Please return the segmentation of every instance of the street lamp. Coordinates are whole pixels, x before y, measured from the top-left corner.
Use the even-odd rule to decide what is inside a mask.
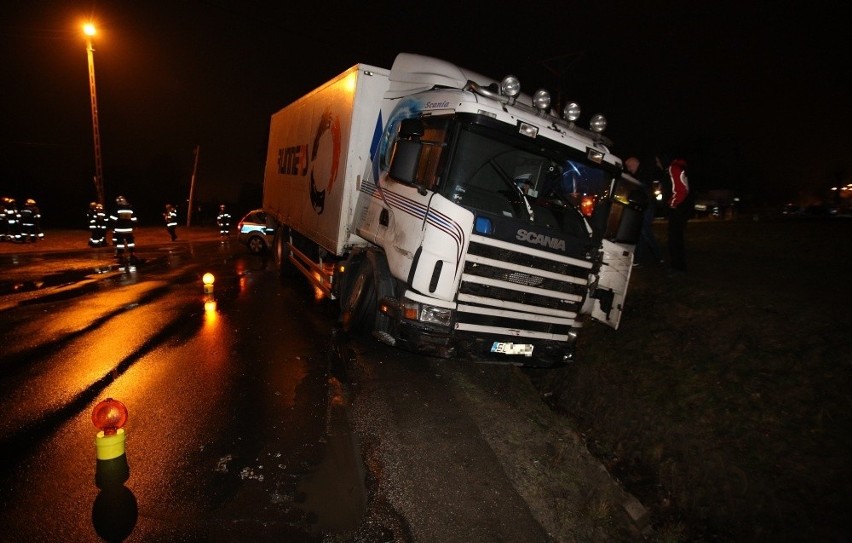
[[[86,23],[83,28],[86,37],[87,45],[88,66],[93,132],[94,142],[95,164],[96,169],[94,179],[98,203],[105,204],[100,140],[99,131],[97,100],[95,78],[92,38],[97,31],[92,23]]]

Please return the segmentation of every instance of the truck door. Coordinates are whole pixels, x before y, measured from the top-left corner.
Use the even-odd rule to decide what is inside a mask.
[[[629,283],[635,249],[641,232],[642,218],[647,202],[647,194],[639,181],[624,173],[621,178],[615,180],[611,193],[606,224],[601,246],[602,261],[594,291],[589,299],[595,301],[588,312],[592,318],[617,329],[620,321]]]

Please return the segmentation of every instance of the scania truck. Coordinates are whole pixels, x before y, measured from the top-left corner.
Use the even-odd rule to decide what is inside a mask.
[[[356,65],[272,115],[263,190],[263,208],[277,223],[272,256],[282,274],[301,272],[321,295],[339,302],[342,329],[369,333],[381,342],[430,355],[538,366],[558,366],[572,359],[576,337],[589,316],[616,328],[621,318],[644,201],[640,183],[623,172],[622,161],[611,153],[603,115],[592,116],[589,129],[579,126],[580,106],[570,102],[559,115],[551,106],[549,92],[522,93],[516,76],[493,80],[443,60],[401,52],[389,70],[363,64]]]

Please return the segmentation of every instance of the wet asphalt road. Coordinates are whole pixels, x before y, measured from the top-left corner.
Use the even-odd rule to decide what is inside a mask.
[[[341,417],[343,386],[332,371],[334,315],[303,286],[284,286],[261,258],[249,254],[235,242],[212,241],[147,247],[138,253],[143,260],[134,274],[114,269],[110,249],[0,257],[0,343],[3,347],[0,369],[0,522],[4,541],[96,541],[100,538],[131,541],[276,540],[310,541],[329,531],[353,528],[361,518],[365,504],[363,477],[351,439],[329,438],[349,435],[345,417]],[[126,457],[130,476],[115,490],[97,488],[92,407],[109,396],[128,406]],[[332,483],[315,480],[330,451],[348,463]],[[212,297],[204,294],[200,276],[208,271],[217,276]]]
[[[138,251],[143,261],[132,274],[115,269],[110,248],[0,255],[0,541],[281,541],[424,542],[623,540],[623,527],[563,513],[582,510],[590,497],[620,501],[624,497],[587,454],[510,368],[476,368],[461,361],[430,359],[384,346],[371,339],[338,334],[336,305],[315,294],[303,280],[280,280],[270,262],[245,250],[236,240],[146,244]],[[92,407],[109,396],[128,405],[126,472],[121,462],[97,464]],[[200,278],[206,271],[216,275],[214,294],[205,296]]]

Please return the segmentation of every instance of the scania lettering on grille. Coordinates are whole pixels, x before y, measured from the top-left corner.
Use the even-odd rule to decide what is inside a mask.
[[[532,244],[540,245],[554,249],[565,251],[566,249],[566,245],[565,240],[544,235],[522,229],[518,229],[516,236],[517,240],[526,242]]]

